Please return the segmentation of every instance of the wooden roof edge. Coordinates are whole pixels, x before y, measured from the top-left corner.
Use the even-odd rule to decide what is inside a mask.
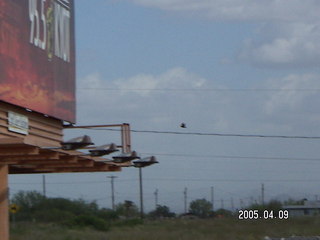
[[[0,137],[0,156],[2,150],[4,155],[2,159],[10,164],[9,174],[25,174],[58,173],[66,172],[64,173],[83,172],[98,172],[121,171],[121,167],[130,166],[126,164],[117,165],[113,164],[110,159],[101,157],[93,157],[82,152],[74,150],[70,151],[66,151],[54,146],[40,146],[34,142],[25,138],[15,137]],[[20,156],[15,156],[17,147],[18,149],[27,150],[20,153],[26,157]],[[59,160],[65,161],[59,165]],[[29,152],[29,150],[37,150],[34,152]],[[33,163],[27,166],[28,162]],[[29,155],[34,153],[34,157]],[[50,165],[50,160],[54,161]],[[58,156],[52,153],[58,153]],[[45,161],[41,161],[43,158]]]
[[[119,172],[123,169],[122,168],[117,166],[111,166],[91,167],[81,167],[73,166],[75,167],[70,167],[46,168],[45,166],[42,168],[29,168],[10,167],[9,170],[9,174],[40,174],[47,173],[45,174],[54,173],[79,173],[98,172]]]
[[[46,147],[50,147],[54,148],[55,147],[60,147],[56,145],[49,145],[43,146],[37,141],[35,141],[27,137],[17,137],[13,136],[11,137],[0,137],[0,147],[3,146],[7,147],[10,146],[14,147],[18,145],[18,146],[31,147],[37,147],[41,148]]]
[[[2,144],[5,148],[6,147],[11,144],[13,148],[17,145],[18,145],[22,147],[28,147],[32,148],[35,147],[39,148],[39,151],[43,153],[44,152],[57,152],[63,155],[74,156],[85,159],[90,159],[96,161],[110,161],[112,160],[106,158],[100,157],[95,157],[88,155],[85,153],[80,151],[74,150],[64,150],[58,147],[61,147],[59,146],[42,146],[36,143],[36,142],[26,138],[14,137],[5,137],[1,138],[0,136],[0,149]]]

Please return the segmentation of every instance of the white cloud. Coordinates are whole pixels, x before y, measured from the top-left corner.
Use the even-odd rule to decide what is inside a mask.
[[[103,122],[108,118],[108,122],[130,122],[136,127],[142,129],[157,129],[166,130],[175,129],[181,121],[193,126],[194,131],[230,132],[277,133],[282,132],[288,134],[295,132],[311,132],[317,128],[320,115],[316,108],[320,103],[317,96],[318,91],[303,91],[307,89],[320,89],[320,76],[316,74],[297,75],[293,74],[276,79],[271,79],[264,83],[258,85],[252,88],[259,88],[276,89],[276,91],[251,92],[215,91],[196,91],[202,89],[227,88],[214,81],[205,79],[182,68],[172,68],[165,72],[157,75],[147,74],[139,74],[131,77],[107,81],[97,74],[93,74],[81,80],[80,87],[84,88],[91,84],[95,85],[95,90],[79,90],[79,110],[80,118],[92,123]],[[106,87],[112,90],[105,91]],[[292,91],[299,88],[300,91]],[[173,92],[167,89],[174,89]]]
[[[201,101],[190,89],[206,88],[208,84],[206,80],[198,76],[187,71],[186,69],[177,67],[158,75],[144,74],[138,74],[135,76],[107,81],[97,74],[92,74],[80,80],[78,94],[79,106],[81,106],[79,113],[81,118],[89,121],[88,115],[94,118],[100,118],[113,116],[121,121],[125,121],[125,119],[135,120],[144,119],[139,121],[147,124],[154,123],[160,124],[173,121],[172,119],[176,117],[181,120],[191,117],[193,113],[189,109],[194,109]],[[93,88],[90,90],[85,88]]]
[[[316,96],[318,95],[317,89],[320,89],[320,75],[311,74],[297,75],[291,74],[291,75],[278,79],[273,79],[268,81],[268,88],[280,90],[273,93],[265,103],[265,109],[267,114],[277,115],[277,114],[285,112],[296,112],[305,117],[305,112],[312,107],[318,105],[319,101]],[[320,114],[316,111],[314,113],[320,116]]]
[[[252,21],[261,20],[263,21],[268,20],[295,21],[303,19],[309,21],[314,21],[315,19],[319,19],[318,8],[320,5],[319,1],[315,0],[303,0],[305,1],[297,0],[251,0],[132,0],[136,3],[145,6],[163,9],[163,10],[193,13],[213,19],[224,20],[239,20]]]
[[[184,13],[188,16],[193,15],[204,17],[210,20],[227,21],[241,21],[249,23],[259,23],[263,25],[257,38],[250,37],[241,52],[240,59],[255,65],[271,67],[310,67],[319,66],[320,58],[320,15],[319,13],[320,1],[316,0],[215,0],[133,0],[134,3],[149,7],[158,8],[167,11]]]
[[[166,72],[157,76],[152,75],[148,74],[140,74],[130,78],[126,79],[118,79],[114,81],[114,85],[125,92],[134,92],[141,95],[145,96],[150,94],[153,90],[162,89],[181,89],[181,90],[185,89],[202,88],[205,84],[206,80],[197,76],[186,71],[186,69],[177,67],[169,70]]]
[[[318,24],[292,23],[294,24],[281,24],[274,26],[272,30],[264,28],[264,30],[270,35],[261,40],[251,40],[247,42],[245,47],[240,55],[240,59],[245,60],[257,65],[279,67],[297,66],[304,67],[310,67],[319,66],[320,60],[320,25]],[[264,37],[266,33],[261,36]]]
[[[99,74],[92,74],[81,80],[79,87],[87,87],[90,83],[95,90],[78,90],[79,119],[85,120],[87,124],[107,122],[129,122],[138,129],[145,129],[176,130],[181,122],[186,122],[192,131],[236,133],[295,134],[311,134],[319,128],[320,114],[317,106],[319,106],[318,91],[312,91],[320,88],[320,74],[292,74],[273,79],[272,78],[251,88],[275,89],[275,91],[240,92],[226,91],[203,91],[199,89],[227,88],[213,80],[209,80],[190,72],[183,68],[172,68],[161,74],[138,74],[131,77],[105,81]]]

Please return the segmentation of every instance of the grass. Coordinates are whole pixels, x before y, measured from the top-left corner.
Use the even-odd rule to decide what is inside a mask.
[[[264,236],[275,237],[288,237],[293,235],[300,236],[320,236],[320,218],[300,218],[285,220],[249,220],[225,219],[191,220],[184,220],[180,219],[170,220],[147,221],[143,224],[132,226],[121,225],[112,227],[108,232],[99,231],[88,228],[80,229],[71,229],[63,226],[34,223],[18,223],[11,227],[11,240],[88,240],[121,240],[125,239],[136,240],[209,240],[261,240]]]

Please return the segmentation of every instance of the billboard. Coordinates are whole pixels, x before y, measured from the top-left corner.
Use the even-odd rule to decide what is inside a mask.
[[[0,100],[32,110],[55,118],[74,123],[75,121],[75,50],[74,27],[74,0],[0,0]]]

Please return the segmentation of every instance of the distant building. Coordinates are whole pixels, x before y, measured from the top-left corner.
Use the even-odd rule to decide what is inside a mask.
[[[283,206],[283,209],[289,211],[289,215],[292,217],[297,216],[313,216],[320,215],[320,201],[311,201],[305,200],[303,204],[304,205],[287,205]]]

